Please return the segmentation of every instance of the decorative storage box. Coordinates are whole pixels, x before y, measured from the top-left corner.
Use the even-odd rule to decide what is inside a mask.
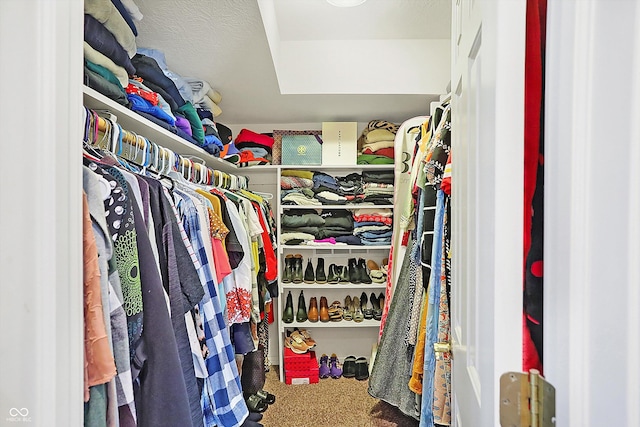
[[[322,147],[323,141],[321,137],[321,131],[274,131],[275,138],[276,132],[281,133],[281,165],[322,165]]]
[[[323,140],[322,149],[322,159],[324,165],[356,165],[357,161],[357,122],[322,122],[322,136]]]

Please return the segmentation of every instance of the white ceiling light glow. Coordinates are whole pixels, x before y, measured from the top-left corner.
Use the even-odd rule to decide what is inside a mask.
[[[367,0],[327,0],[328,3],[334,6],[339,7],[352,7],[357,6],[362,4]]]

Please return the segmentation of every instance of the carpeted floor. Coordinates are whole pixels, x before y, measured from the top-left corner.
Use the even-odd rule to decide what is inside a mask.
[[[267,427],[417,427],[420,423],[412,418],[406,416],[393,406],[373,398],[367,392],[368,382],[345,378],[335,379],[321,379],[318,384],[287,385],[279,380],[279,371],[277,366],[273,366],[266,374],[265,390],[276,395],[276,402],[264,413],[264,417],[261,423]]]

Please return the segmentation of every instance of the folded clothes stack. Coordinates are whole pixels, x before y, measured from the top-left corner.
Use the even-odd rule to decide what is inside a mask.
[[[312,244],[316,242],[324,244],[340,243],[336,240],[343,236],[353,236],[353,219],[350,212],[342,210],[324,210],[319,214],[313,210],[296,210],[298,211],[288,212],[283,215],[281,221],[282,232],[280,237],[285,236],[287,245]]]
[[[281,203],[287,205],[310,205],[319,206],[323,203],[315,198],[313,177],[314,173],[310,171],[287,170],[283,170],[281,174]]]
[[[391,209],[383,208],[361,208],[353,211],[354,227],[353,235],[359,238],[363,245],[373,246],[382,245],[387,245],[391,244],[392,232],[392,213]]]
[[[372,120],[366,126],[358,140],[358,151],[357,164],[394,164],[394,144],[395,136],[399,128],[397,124],[382,120]]]
[[[272,134],[262,134],[246,129],[242,129],[235,139],[235,145],[239,152],[240,159],[239,166],[244,166],[267,165],[271,164],[272,154],[272,148],[274,141]]]

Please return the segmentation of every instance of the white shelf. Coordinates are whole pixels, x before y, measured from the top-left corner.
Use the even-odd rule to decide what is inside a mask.
[[[335,322],[311,322],[307,321],[303,322],[283,323],[281,325],[283,329],[294,328],[306,329],[315,328],[364,328],[379,327],[381,322],[374,319],[366,319],[361,322],[347,321],[343,319],[343,320]],[[284,330],[280,331],[284,333]]]
[[[381,245],[377,246],[369,245],[339,245],[281,245],[279,248],[281,254],[285,249],[306,250],[317,250],[321,249],[336,250],[388,250],[391,248],[391,245]]]
[[[288,289],[298,289],[337,290],[351,290],[349,291],[358,290],[381,289],[386,289],[386,281],[383,283],[377,283],[365,284],[361,283],[357,284],[351,283],[325,284],[319,284],[315,283],[311,284],[305,283],[296,284],[292,283],[280,283],[280,285],[283,290]]]
[[[107,110],[117,117],[117,122],[126,130],[143,136],[161,146],[169,149],[175,152],[176,154],[196,156],[203,159],[208,167],[225,172],[237,175],[242,174],[241,170],[248,170],[253,168],[239,168],[235,165],[219,158],[213,156],[205,151],[201,148],[185,140],[118,103],[105,96],[91,88],[83,86],[83,102],[86,107],[93,110]]]
[[[392,205],[379,205],[371,204],[373,205],[361,204],[344,204],[340,205],[280,205],[281,212],[285,210],[306,209],[358,209],[362,208],[373,209],[380,209],[384,208],[388,209],[392,209],[395,207]]]

